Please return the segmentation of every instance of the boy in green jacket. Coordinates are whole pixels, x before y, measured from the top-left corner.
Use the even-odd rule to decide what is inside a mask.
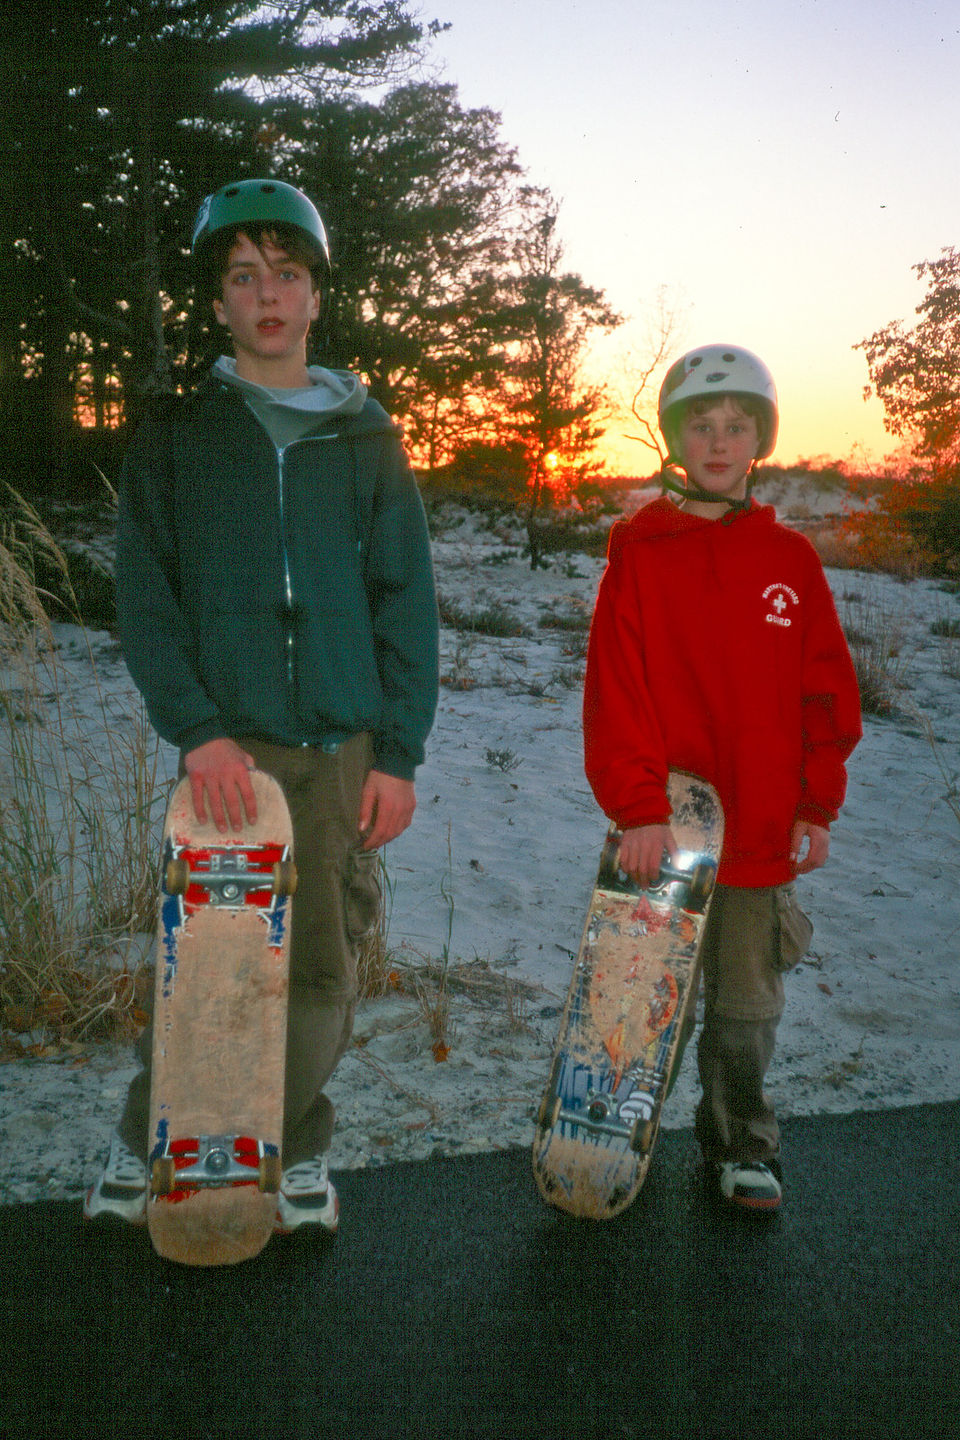
[[[425,516],[397,429],[354,374],[307,365],[307,339],[330,284],[330,254],[322,219],[306,195],[281,181],[248,179],[225,187],[203,201],[192,238],[200,292],[232,339],[234,358],[221,357],[193,397],[169,402],[141,426],[126,457],[121,478],[116,567],[118,617],[125,658],[158,732],[179,749],[199,820],[209,814],[222,831],[255,815],[249,769],[262,768],[281,782],[292,814],[299,879],[293,910],[282,1184],[276,1227],[285,1232],[310,1222],[335,1231],[339,1205],[326,1168],[335,1112],[323,1089],[350,1040],[356,1005],[356,948],[378,915],[377,850],[409,826],[415,809],[414,774],[435,714],[438,680],[437,610]],[[87,1196],[84,1213],[145,1221],[150,1032],[139,1043],[143,1071],[135,1077],[104,1171]]]

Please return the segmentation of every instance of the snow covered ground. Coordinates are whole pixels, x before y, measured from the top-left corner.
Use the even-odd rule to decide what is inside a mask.
[[[442,690],[438,718],[418,784],[419,809],[412,829],[387,849],[389,944],[399,969],[449,959],[449,1055],[438,1063],[430,1029],[415,998],[394,992],[362,1004],[354,1044],[330,1086],[340,1114],[333,1168],[528,1143],[606,826],[582,774],[579,717],[584,636],[604,561],[580,555],[553,557],[550,569],[531,572],[514,525],[447,509],[433,544],[438,588],[451,614],[492,617],[518,633],[496,637],[446,625],[442,633]],[[902,680],[894,718],[866,720],[866,737],[851,761],[849,794],[827,869],[801,880],[801,900],[817,927],[810,954],[788,982],[788,1003],[768,1084],[781,1116],[857,1110],[956,1098],[960,1090],[960,909],[956,901],[960,823],[943,797],[960,770],[960,641],[931,633],[933,622],[960,620],[960,598],[923,579],[907,583],[852,571],[827,571],[843,618],[896,631]],[[127,1050],[105,1045],[56,1060],[19,1059],[0,1066],[0,1201],[78,1196],[95,1173],[134,1066]],[[133,691],[108,635],[97,635],[93,645],[116,724],[132,723]],[[668,1125],[689,1126],[696,1098],[696,1066],[689,1057],[664,1119]],[[814,518],[831,500],[782,486],[774,499],[782,518]],[[63,626],[61,650],[78,691],[91,682],[85,650]]]

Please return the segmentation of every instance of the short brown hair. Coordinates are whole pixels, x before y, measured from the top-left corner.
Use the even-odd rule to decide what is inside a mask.
[[[769,418],[769,412],[761,398],[748,394],[730,391],[712,395],[694,396],[677,407],[676,432],[678,436],[689,415],[700,416],[728,400],[732,401],[745,416],[754,419],[757,427],[758,441],[763,442]]]
[[[689,415],[701,415],[730,399],[744,414],[757,422],[758,428],[762,425],[765,414],[763,403],[756,397],[739,392],[720,392],[713,395],[696,396],[684,402],[681,414],[681,422],[685,421]]]
[[[302,265],[309,270],[314,290],[323,291],[330,277],[326,257],[299,227],[282,223],[263,222],[244,222],[218,230],[207,243],[200,258],[200,286],[207,299],[222,298],[222,284],[228,268],[229,256],[240,234],[245,235],[262,253],[264,245],[268,242],[283,250],[292,262]]]

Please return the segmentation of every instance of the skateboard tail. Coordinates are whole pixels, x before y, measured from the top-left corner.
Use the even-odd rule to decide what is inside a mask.
[[[549,1162],[534,1166],[535,1179],[542,1198],[550,1205],[576,1218],[611,1219],[623,1213],[634,1200],[645,1182],[651,1157],[638,1155],[627,1161],[621,1157],[600,1171],[575,1163],[564,1166],[555,1148]]]
[[[154,1248],[161,1257],[190,1267],[212,1267],[237,1264],[254,1257],[262,1251],[273,1233],[276,1214],[276,1198],[272,1195],[252,1193],[246,1196],[242,1209],[238,1209],[234,1195],[229,1189],[196,1194],[182,1203],[171,1205],[159,1198],[148,1201],[148,1222]]]

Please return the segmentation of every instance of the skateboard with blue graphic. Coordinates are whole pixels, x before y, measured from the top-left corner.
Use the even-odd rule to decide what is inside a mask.
[[[657,885],[644,891],[618,867],[620,833],[612,826],[607,836],[560,1027],[548,1084],[538,1112],[533,1154],[534,1175],[541,1194],[551,1204],[578,1217],[609,1218],[626,1209],[646,1179],[665,1101],[683,1047],[688,1016],[692,1025],[699,978],[699,948],[722,847],[723,816],[717,793],[707,782],[682,772],[671,771],[668,783],[672,830],[680,851],[673,862],[665,853]]]
[[[161,1256],[184,1264],[206,1266],[239,1262],[257,1255],[273,1233],[281,1171],[291,900],[296,884],[290,815],[281,788],[273,778],[257,771],[250,773],[257,806],[257,820],[235,833],[221,834],[210,820],[201,825],[194,815],[189,779],[181,780],[172,795],[164,827],[156,966],[150,1112],[147,1218],[152,1242]]]

